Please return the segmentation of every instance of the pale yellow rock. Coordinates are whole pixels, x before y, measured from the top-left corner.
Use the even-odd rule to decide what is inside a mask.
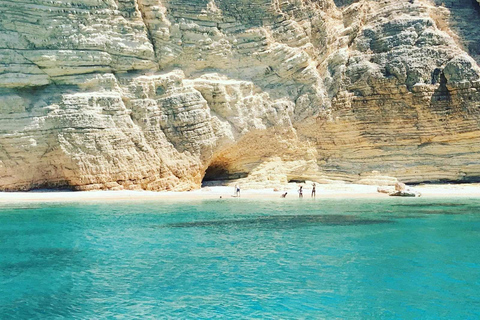
[[[393,186],[396,182],[471,181],[480,179],[480,35],[478,6],[469,0],[448,1],[438,0],[318,0],[187,1],[183,0],[58,0],[0,1],[0,190],[15,190],[45,187],[63,187],[81,190],[108,189],[189,190],[198,188],[204,180],[223,179],[225,184],[238,183],[247,188],[281,188],[291,181],[314,181],[318,183],[347,182]]]
[[[398,179],[394,177],[385,176],[381,175],[378,171],[371,171],[373,172],[366,173],[362,173],[357,181],[355,181],[356,184],[367,185],[389,186],[394,186],[397,182],[398,184]]]

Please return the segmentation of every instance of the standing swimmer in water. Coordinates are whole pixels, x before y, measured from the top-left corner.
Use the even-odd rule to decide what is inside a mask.
[[[303,198],[303,186],[300,186],[299,191],[298,189],[299,197],[299,198]]]
[[[313,185],[312,190],[311,197],[315,198],[316,196],[316,184],[314,183],[313,183],[312,187]]]

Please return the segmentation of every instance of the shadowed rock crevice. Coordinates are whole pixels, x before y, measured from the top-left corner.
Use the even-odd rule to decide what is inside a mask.
[[[480,25],[480,3],[475,0],[456,0],[452,1],[438,0],[434,0],[437,5],[444,6],[450,10],[450,19],[449,23],[451,28],[457,33],[467,52],[480,64],[480,28],[477,27]]]
[[[141,18],[145,27],[146,33],[150,43],[151,43],[153,49],[154,57],[157,58],[157,52],[155,40],[152,34],[152,32],[149,20],[146,16],[150,13],[147,13],[144,7],[143,1],[141,0],[137,0],[138,2],[138,7]]]
[[[458,179],[449,179],[443,178],[420,181],[415,182],[414,184],[457,184],[476,183],[480,183],[480,175],[478,176],[461,176],[460,175]]]
[[[344,7],[360,1],[361,0],[334,0],[335,5],[338,7]]]
[[[436,104],[441,103],[445,104],[445,108],[446,110],[449,106],[448,105],[451,101],[451,95],[448,89],[447,84],[447,80],[443,72],[441,73],[440,73],[438,77],[438,81],[439,85],[432,96],[432,104]]]
[[[289,180],[288,178],[288,183],[304,183],[302,184],[306,183],[306,180],[305,179],[297,178],[290,178]]]

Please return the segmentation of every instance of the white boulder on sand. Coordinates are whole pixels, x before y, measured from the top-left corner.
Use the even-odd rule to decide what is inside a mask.
[[[390,196],[407,197],[420,197],[421,193],[417,191],[407,187],[404,183],[397,182],[395,185],[395,190],[388,192],[389,197]],[[377,190],[380,192],[382,191]]]

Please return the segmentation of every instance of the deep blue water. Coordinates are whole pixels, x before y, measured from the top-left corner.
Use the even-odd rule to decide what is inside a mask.
[[[244,319],[480,319],[480,199],[391,199],[379,200],[295,200],[257,201],[234,199],[188,202],[171,202],[2,205],[0,209],[0,319],[106,319],[211,318]]]

